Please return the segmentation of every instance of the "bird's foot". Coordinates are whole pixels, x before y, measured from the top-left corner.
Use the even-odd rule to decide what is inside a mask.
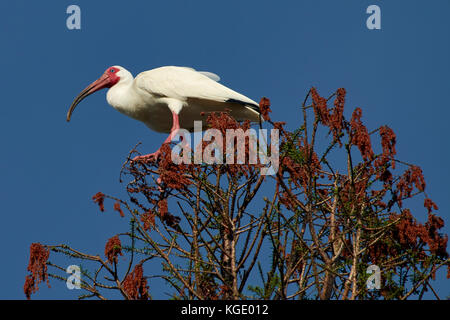
[[[137,156],[132,159],[132,162],[138,162],[138,161],[142,162],[146,162],[157,161],[159,158],[161,154],[161,152],[162,151],[158,150],[155,152],[147,155]]]

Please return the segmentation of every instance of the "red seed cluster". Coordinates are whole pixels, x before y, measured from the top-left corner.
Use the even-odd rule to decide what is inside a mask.
[[[169,144],[165,144],[161,146],[161,157],[158,170],[160,174],[160,179],[163,184],[168,188],[177,190],[185,188],[191,184],[191,182],[185,174],[187,171],[187,165],[183,164],[175,164],[172,160],[171,153],[172,151]]]
[[[105,249],[105,256],[107,257],[107,261],[112,264],[113,262],[116,263],[118,262],[118,254],[123,255],[122,253],[122,249],[121,242],[117,234],[115,236],[109,239],[106,244]]]
[[[254,170],[261,167],[261,163],[249,164],[250,155],[250,151],[253,151],[256,155],[255,144],[250,142],[250,138],[246,137],[243,144],[236,143],[237,138],[231,139],[227,139],[227,130],[235,130],[235,132],[241,131],[243,134],[252,127],[249,121],[245,121],[241,123],[238,122],[228,114],[224,112],[210,113],[206,121],[209,127],[209,128],[218,130],[221,134],[223,138],[222,142],[216,140],[216,144],[222,155],[222,163],[226,163],[221,169],[233,176],[241,175],[242,174],[247,177],[252,174]],[[206,141],[202,141],[201,150],[205,150],[212,142]],[[243,154],[244,158],[244,163],[235,163],[239,154]],[[232,156],[234,160],[234,164],[228,164],[226,158]],[[270,104],[270,102],[266,101],[263,98],[263,104]],[[255,159],[258,161],[261,159]]]
[[[266,121],[270,120],[269,112],[270,113],[272,112],[270,108],[270,101],[268,98],[264,97],[262,98],[261,99],[259,105],[261,114],[264,120]]]
[[[167,199],[163,199],[158,202],[159,214],[161,219],[164,223],[170,227],[175,228],[178,224],[180,220],[180,218],[176,216],[175,216],[168,212],[168,206]]]
[[[315,114],[324,125],[328,126],[330,121],[329,116],[329,111],[327,107],[327,100],[323,97],[320,96],[317,91],[314,87],[311,89],[311,93],[313,104],[313,106]]]
[[[148,300],[149,298],[147,279],[143,275],[143,268],[142,264],[138,264],[131,273],[127,275],[123,282],[123,288],[126,293],[130,299],[137,300]]]
[[[436,210],[438,210],[438,208],[436,204],[430,199],[429,198],[425,198],[424,203],[424,207],[427,208],[429,214],[431,214],[433,209]]]
[[[352,144],[356,145],[360,151],[362,158],[366,161],[372,160],[374,156],[374,153],[372,148],[370,136],[367,129],[363,124],[361,120],[362,115],[362,111],[360,108],[356,108],[353,113],[350,124],[351,128],[351,132],[350,132]]]
[[[125,216],[123,210],[122,210],[119,202],[117,200],[114,204],[114,210],[119,212],[120,216],[123,217]]]
[[[92,197],[93,201],[99,205],[100,211],[104,212],[105,211],[104,204],[105,195],[101,192],[98,192]]]
[[[396,225],[396,229],[393,236],[399,240],[400,244],[408,248],[416,249],[419,248],[421,243],[427,244],[431,254],[435,255],[442,258],[447,258],[448,254],[446,251],[448,236],[441,235],[438,231],[445,225],[442,219],[433,214],[428,214],[428,221],[424,224],[419,223],[412,215],[409,209],[404,209],[402,215],[393,215],[393,219],[400,217],[400,222]]]
[[[49,250],[44,246],[39,243],[32,243],[30,247],[30,256],[29,263],[27,269],[31,274],[26,276],[24,287],[24,292],[27,298],[30,299],[32,293],[34,293],[38,290],[38,286],[40,282],[46,281],[49,288],[50,287],[48,278],[47,267],[47,263],[49,256]]]
[[[143,227],[145,231],[149,231],[153,228],[155,227],[155,215],[150,211],[146,211],[145,213],[141,214],[140,219],[143,224]]]
[[[411,197],[412,192],[415,186],[419,191],[423,192],[426,186],[422,171],[419,166],[410,166],[404,173],[401,177],[397,183],[396,188],[397,186],[396,192],[395,190],[398,200],[399,206],[402,206],[402,201],[403,199]]]
[[[315,88],[311,88],[311,93],[313,104],[314,110],[316,115],[322,124],[330,129],[330,131],[333,135],[333,139],[338,142],[341,147],[342,145],[341,139],[342,132],[346,125],[343,116],[345,101],[346,90],[343,88],[339,88],[336,93],[336,97],[334,101],[334,108],[329,110],[327,107],[327,100],[323,97],[320,96]]]
[[[383,152],[381,156],[381,159],[385,162],[390,159],[391,160],[392,168],[395,169],[395,165],[394,156],[396,155],[396,151],[395,147],[396,143],[396,136],[392,129],[387,126],[382,126],[379,131],[380,133],[381,139],[381,143]]]

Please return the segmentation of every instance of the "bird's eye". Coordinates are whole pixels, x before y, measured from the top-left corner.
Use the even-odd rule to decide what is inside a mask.
[[[116,71],[114,69],[110,69],[110,72],[113,73]]]

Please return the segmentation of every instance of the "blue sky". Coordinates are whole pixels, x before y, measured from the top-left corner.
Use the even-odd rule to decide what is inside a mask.
[[[397,133],[398,158],[421,166],[426,178],[428,195],[436,202],[447,225],[444,231],[449,234],[449,213],[450,150],[448,141],[450,53],[450,2],[446,0],[424,1],[333,0],[299,1],[155,1],[8,1],[0,1],[1,87],[0,130],[0,193],[1,209],[0,240],[2,248],[0,299],[22,299],[30,243],[35,242],[50,244],[67,243],[81,250],[102,254],[106,240],[124,229],[124,222],[109,206],[106,213],[100,213],[90,197],[98,191],[121,197],[124,188],[119,182],[119,171],[129,151],[137,142],[142,141],[141,151],[154,151],[166,137],[148,130],[145,126],[118,113],[107,105],[104,91],[91,96],[78,107],[69,125],[64,118],[72,99],[110,65],[122,65],[134,74],[163,65],[187,66],[220,74],[222,83],[258,101],[264,95],[271,99],[274,120],[286,121],[291,129],[302,119],[298,108],[308,89],[313,85],[325,96],[341,86],[347,89],[347,116],[354,107],[362,107],[364,122],[373,129],[386,123]],[[77,293],[66,289],[62,283],[53,282],[51,291],[43,285],[35,299],[75,298]],[[368,30],[366,8],[373,3],[381,7],[381,30]],[[81,7],[81,30],[68,30],[66,9],[71,3]],[[443,280],[435,285],[443,297],[450,294],[450,280]],[[414,214],[423,221],[425,213],[419,200]],[[437,278],[444,279],[442,271]]]

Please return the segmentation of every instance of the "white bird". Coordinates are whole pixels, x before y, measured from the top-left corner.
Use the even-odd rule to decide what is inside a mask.
[[[113,108],[126,115],[142,122],[151,129],[158,132],[171,132],[164,143],[170,142],[176,134],[178,129],[183,128],[193,132],[195,120],[205,122],[205,117],[200,113],[227,112],[238,121],[249,120],[253,122],[260,121],[259,104],[245,96],[226,87],[218,82],[220,78],[213,73],[197,71],[191,68],[171,66],[162,67],[143,72],[133,78],[132,74],[121,66],[113,66],[106,69],[102,76],[82,91],[74,100],[67,114],[67,121],[69,121],[76,106],[86,97],[95,92],[104,88],[109,88],[107,95],[107,101]],[[132,160],[146,160],[160,155],[159,149],[154,153],[137,157]]]

